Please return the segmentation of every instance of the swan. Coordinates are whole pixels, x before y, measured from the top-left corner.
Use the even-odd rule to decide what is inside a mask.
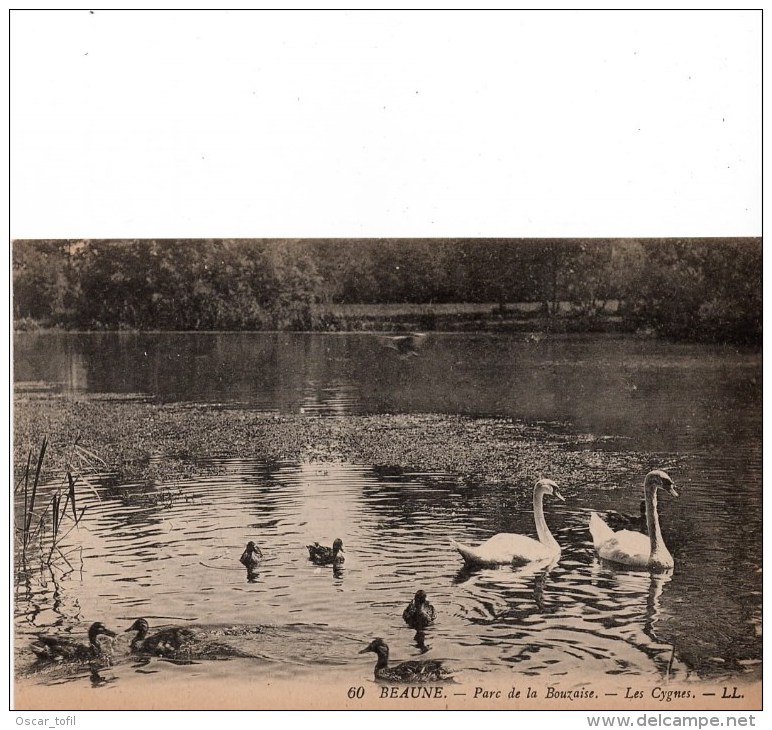
[[[595,548],[600,558],[615,563],[631,568],[657,571],[670,570],[674,565],[674,560],[664,543],[661,533],[657,508],[657,490],[662,489],[674,497],[679,497],[672,480],[667,473],[661,470],[653,470],[646,475],[644,482],[644,494],[646,506],[646,519],[648,535],[627,530],[615,532],[595,513],[591,514],[589,526]]]
[[[451,544],[462,556],[467,566],[479,566],[515,563],[525,563],[557,558],[561,552],[561,548],[548,529],[543,513],[543,496],[548,495],[565,502],[564,497],[560,494],[558,486],[553,480],[541,479],[536,482],[533,492],[533,507],[535,523],[538,540],[524,535],[507,533],[499,533],[477,547],[467,546],[452,540]]]

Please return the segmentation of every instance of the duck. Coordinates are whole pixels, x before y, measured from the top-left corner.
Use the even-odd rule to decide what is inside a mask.
[[[133,631],[137,632],[130,645],[131,652],[135,654],[157,656],[166,659],[182,661],[189,661],[201,659],[227,659],[233,657],[252,657],[231,646],[209,640],[202,632],[198,632],[189,628],[177,627],[172,627],[160,630],[149,636],[149,625],[145,618],[138,618],[126,631]]]
[[[648,535],[628,530],[613,531],[597,513],[593,512],[590,517],[589,528],[597,555],[603,560],[629,568],[657,572],[667,571],[674,567],[674,560],[664,542],[660,527],[657,506],[657,494],[660,489],[677,498],[678,494],[671,478],[665,471],[657,469],[647,473],[643,484]]]
[[[133,631],[137,632],[130,645],[132,653],[149,654],[160,656],[166,656],[177,652],[183,647],[195,640],[195,633],[190,629],[178,627],[173,627],[161,630],[149,636],[149,623],[143,618],[138,618],[125,631]]]
[[[417,630],[421,630],[434,622],[436,614],[434,607],[427,601],[427,594],[422,590],[418,590],[414,597],[405,609],[402,615],[403,619],[408,625]]]
[[[345,561],[345,556],[340,554],[343,550],[343,543],[340,538],[336,538],[333,543],[332,547],[321,546],[317,541],[312,545],[307,545],[310,560],[317,565],[338,565]]]
[[[95,622],[89,627],[88,634],[89,644],[80,643],[68,638],[40,634],[30,648],[40,662],[63,662],[80,661],[85,662],[94,660],[106,654],[103,644],[106,642],[98,640],[103,636],[112,638],[116,636],[115,632],[108,630],[102,622]]]
[[[451,672],[443,666],[441,661],[435,660],[414,660],[403,662],[393,666],[388,666],[389,654],[389,648],[382,638],[376,638],[365,648],[358,653],[375,652],[378,658],[374,671],[375,679],[380,680],[404,683],[418,683],[442,681],[451,679]]]
[[[253,541],[249,541],[247,544],[245,549],[240,558],[240,562],[248,569],[253,569],[258,566],[263,557],[261,550],[257,547]]]
[[[451,540],[451,545],[460,553],[468,567],[501,565],[510,563],[525,564],[536,561],[555,560],[562,554],[560,546],[548,529],[543,513],[543,499],[545,495],[565,501],[556,483],[549,479],[542,478],[535,483],[533,493],[533,512],[538,540],[524,535],[509,533],[499,533],[475,548]]]
[[[606,512],[605,521],[612,530],[616,531],[624,529],[629,529],[647,534],[646,513],[646,504],[645,500],[641,500],[640,505],[640,512],[638,516],[614,511]]]

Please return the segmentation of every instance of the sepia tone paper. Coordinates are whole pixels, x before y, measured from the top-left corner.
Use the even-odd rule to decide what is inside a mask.
[[[628,407],[625,418],[635,422],[641,389],[655,396],[650,374],[657,361],[647,359],[652,348],[681,366],[683,356],[697,353],[720,374],[724,357],[742,369],[740,379],[749,389],[742,396],[753,409],[758,408],[754,374],[759,355],[748,345],[717,352],[707,345],[656,343],[649,332],[614,334],[596,332],[568,334],[540,329],[549,325],[540,309],[533,312],[523,305],[488,307],[488,320],[475,318],[476,328],[504,321],[514,328],[506,332],[425,332],[411,337],[421,340],[400,351],[403,335],[377,332],[276,334],[254,333],[167,333],[114,335],[23,333],[17,334],[18,377],[16,411],[18,438],[35,437],[42,413],[46,419],[52,460],[68,436],[65,427],[74,407],[78,418],[89,423],[94,443],[79,453],[85,464],[94,448],[107,456],[110,443],[148,438],[146,449],[155,446],[162,433],[176,434],[166,447],[165,472],[150,471],[135,485],[108,480],[99,484],[100,502],[88,505],[88,516],[110,506],[106,519],[118,519],[102,536],[98,524],[76,525],[69,542],[62,542],[61,560],[31,542],[24,560],[17,544],[17,672],[14,702],[16,709],[60,710],[105,709],[579,709],[586,711],[756,710],[761,708],[760,658],[754,658],[760,647],[747,643],[751,632],[760,630],[760,617],[753,605],[745,606],[751,618],[732,626],[744,648],[726,643],[717,625],[730,620],[736,601],[727,584],[708,587],[702,579],[705,565],[689,561],[687,546],[678,536],[679,531],[691,536],[690,527],[678,523],[687,513],[725,537],[724,514],[712,508],[702,513],[701,500],[723,498],[701,473],[705,466],[690,470],[690,463],[707,458],[688,445],[688,454],[657,454],[654,446],[640,463],[665,465],[672,474],[687,474],[678,503],[662,496],[660,509],[668,512],[667,533],[676,561],[675,571],[628,572],[610,568],[596,558],[587,530],[588,508],[606,512],[609,506],[637,504],[641,486],[630,485],[631,498],[625,489],[594,492],[596,482],[609,472],[637,469],[638,451],[628,452],[623,440],[609,451],[564,450],[562,443],[591,444],[598,450],[607,438],[573,432],[564,425],[551,426],[560,433],[557,443],[544,427],[505,417],[482,418],[462,412],[457,416],[409,412],[415,383],[425,388],[437,381],[435,367],[451,381],[460,362],[452,349],[469,342],[480,363],[492,356],[486,345],[508,343],[515,350],[498,364],[504,367],[518,357],[521,372],[540,372],[545,361],[570,373],[577,370],[571,358],[578,348],[596,347],[600,353],[612,344],[642,362],[640,373],[629,359],[624,362],[628,373],[624,381],[602,379],[596,393],[592,357],[579,382],[586,394],[577,402],[577,418],[603,404],[616,419]],[[420,529],[416,520],[434,512],[438,525],[449,519],[447,537],[458,537],[464,523],[484,517],[493,521],[484,536],[504,531],[518,513],[526,515],[516,529],[527,535],[534,535],[529,485],[517,470],[549,468],[568,496],[564,507],[554,500],[546,507],[548,531],[563,509],[572,511],[568,528],[557,534],[564,553],[546,568],[537,559],[532,566],[509,565],[462,568],[463,561],[453,545],[429,532],[410,532]],[[284,415],[264,415],[254,405],[221,411],[212,405],[176,404],[153,403],[135,395],[155,386],[159,395],[174,393],[188,381],[190,362],[185,354],[193,342],[198,361],[220,369],[220,380],[243,393],[244,383],[253,383],[251,372],[240,374],[237,360],[230,360],[229,349],[235,345],[238,359],[248,345],[255,354],[270,348],[275,369],[282,370],[302,356],[298,384],[304,384],[314,368],[331,367],[333,374],[316,375],[330,380],[321,397],[316,391],[303,394],[298,413],[291,404],[299,391],[288,372],[279,391]],[[232,611],[226,631],[215,625],[204,629],[214,636],[248,637],[247,655],[188,657],[164,646],[151,652],[129,645],[131,615],[146,614],[158,626],[170,624],[152,617],[186,612],[191,618],[183,617],[195,631],[200,624],[192,617],[206,615],[205,624],[217,624],[218,611],[207,608],[210,592],[226,596],[221,608]],[[709,263],[714,256],[729,261],[737,252],[752,276],[760,245],[756,239],[710,243],[695,241],[685,247],[680,243],[576,241],[501,242],[495,250],[512,257],[530,250],[551,260],[555,252],[578,265],[590,256],[596,265],[612,266],[615,253],[629,251],[647,254],[673,250],[688,258],[701,251]],[[90,620],[101,619],[119,632],[110,660],[83,659],[73,663],[32,663],[36,620],[41,608],[72,623],[74,637],[84,634]],[[355,372],[344,393],[363,387],[393,389],[395,376],[407,398],[407,414],[362,415],[337,404],[336,363],[362,357],[364,376]],[[429,590],[438,608],[437,621],[426,630],[426,642],[402,623],[400,601],[406,590],[393,580],[409,571],[413,554],[419,559],[433,553],[431,576],[420,578],[422,587],[435,582]],[[374,631],[387,635],[391,647],[390,666],[402,661],[442,660],[454,675],[451,681],[402,682],[373,679],[374,653],[363,652]],[[154,257],[218,250],[212,242],[191,242],[179,247],[167,242],[81,242],[73,246],[65,241],[57,246],[64,257],[108,252],[106,260],[119,271],[122,267],[120,254],[149,245]],[[323,536],[332,529],[345,535],[347,562],[337,567],[314,568],[296,529]],[[208,470],[240,488],[242,484],[262,496],[243,513],[240,501],[238,518],[220,523],[220,510],[229,510],[231,497],[217,480],[216,498],[206,496],[210,481]],[[62,395],[28,379],[41,344],[46,347],[50,364],[60,363],[71,380]],[[150,550],[164,559],[159,565],[167,584],[141,587],[154,568],[152,562],[125,560],[126,551],[148,552],[143,542],[135,542],[134,534],[146,523],[154,536]],[[738,409],[750,420],[735,422],[732,415],[713,413],[723,428],[737,428],[742,449],[756,449],[761,435],[752,410]],[[258,561],[255,574],[248,568],[246,584],[234,542],[243,545],[242,535],[256,538],[265,554],[265,563]],[[115,367],[130,383],[128,397],[106,396],[104,384],[89,393]],[[751,456],[745,485],[753,523],[761,484],[755,483],[756,456]],[[758,573],[745,563],[738,571],[737,588],[752,596]],[[175,441],[185,444],[194,475],[174,471]],[[377,501],[384,492],[399,500],[410,500],[414,490],[429,493],[424,503],[405,502],[395,511]],[[552,327],[569,324],[573,304],[564,303],[550,312]],[[210,447],[219,449],[225,459],[217,468],[196,465]],[[539,413],[548,414],[552,398],[562,393],[560,381],[542,392]],[[262,251],[262,242],[243,242],[222,248],[240,255]],[[245,428],[252,445],[227,454],[228,442]],[[30,476],[17,477],[24,488],[16,491],[17,521],[28,496]],[[160,358],[146,371],[153,376],[149,381],[141,364],[133,374],[125,364],[135,358]],[[619,317],[601,308],[592,327],[617,326]],[[434,318],[445,317],[444,323],[463,322],[457,308],[438,307]],[[287,487],[302,483],[304,497],[290,492],[290,503],[271,506]],[[391,549],[404,544],[410,551],[391,568],[385,569]],[[405,241],[394,249],[395,257],[421,251],[420,243]],[[464,498],[442,496],[449,479],[463,486]],[[477,657],[487,657],[492,645],[507,660],[494,667],[488,658],[477,664]],[[684,422],[700,423],[701,411],[684,415],[677,409],[676,429]],[[722,384],[719,391],[708,390],[711,399],[737,397],[733,389]],[[684,381],[684,387],[700,395],[707,376]],[[756,554],[761,537],[754,531],[749,534],[749,558]],[[378,529],[385,522],[392,526],[389,541],[380,545]],[[314,608],[314,589],[330,597],[328,606]],[[342,613],[351,602],[359,615],[337,620],[338,602]],[[215,550],[196,546],[206,544],[213,525],[218,536]],[[690,619],[691,605],[703,604],[710,613]],[[16,241],[18,256],[42,244]],[[369,520],[373,508],[380,517],[373,532],[360,522]],[[431,396],[442,404],[448,385],[442,382]],[[385,368],[375,380],[365,374],[380,360]],[[452,640],[446,638],[444,626],[451,622],[461,634]],[[180,542],[177,534],[195,534],[200,528],[204,532],[192,542]],[[239,603],[244,589],[249,600],[239,611],[228,608],[231,602]],[[379,248],[360,241],[358,250],[363,257]],[[368,583],[367,576],[382,569],[382,585]],[[627,592],[634,598],[609,608],[610,601]],[[269,244],[269,251],[300,251],[276,242]],[[442,473],[450,458],[461,478]],[[736,327],[755,327],[753,317],[736,320]],[[640,433],[640,449],[651,437],[656,445],[660,436]],[[484,389],[499,384],[479,382],[476,392],[484,401]],[[610,669],[602,675],[590,668],[598,660]],[[360,489],[374,501],[357,507]],[[402,316],[428,317],[425,306]],[[282,519],[272,519],[262,531],[253,526],[279,513]],[[732,484],[727,509],[734,509],[734,491],[742,485]],[[725,648],[726,654],[700,648],[703,643]],[[327,245],[347,252],[352,243],[338,242]],[[82,472],[87,485],[102,468],[97,465],[96,472]],[[484,461],[478,462],[477,442],[485,444]],[[445,249],[451,267],[457,243]],[[736,459],[718,463],[712,468],[729,469]],[[186,604],[177,603],[192,588],[194,598]],[[339,493],[338,485],[355,484],[354,491]],[[367,557],[373,547],[383,552],[382,559]],[[718,680],[700,675],[707,665]],[[663,371],[669,379],[677,372],[670,364]],[[712,541],[704,537],[696,544],[715,548]],[[264,466],[241,471],[251,460]],[[573,575],[586,572],[587,580],[574,582]],[[25,283],[20,277],[17,290],[21,301]],[[737,335],[753,337],[753,330],[737,330]],[[116,546],[111,538],[113,531],[123,536]],[[508,633],[497,641],[491,629]],[[516,438],[502,441],[502,429]],[[513,513],[496,523],[498,512]],[[495,468],[505,469],[504,479],[496,476]],[[662,269],[669,276],[678,262]],[[271,466],[276,453],[282,454],[277,466]],[[483,246],[468,250],[465,261]],[[688,582],[679,585],[679,569]],[[593,417],[603,425],[603,411]],[[345,347],[346,358],[333,354]],[[210,431],[212,442],[199,440]],[[567,667],[562,671],[550,671],[554,665]],[[705,431],[705,443],[716,437]],[[683,499],[687,512],[677,512]],[[571,611],[561,608],[569,602],[574,602]],[[70,612],[76,612],[80,619],[72,622]],[[656,388],[669,387],[662,378]],[[212,398],[196,390],[197,398]],[[436,242],[432,251],[445,250]],[[726,549],[732,557],[735,543]],[[609,484],[619,481],[615,472]],[[541,635],[551,638],[541,645]],[[101,595],[115,596],[114,603]],[[365,458],[376,466],[361,464]],[[34,501],[36,515],[42,508]],[[533,459],[536,466],[523,466]],[[41,526],[49,513],[44,510]],[[542,464],[548,453],[548,467]]]
[[[17,710],[296,710],[578,710],[588,712],[645,711],[649,713],[680,711],[699,712],[760,710],[762,706],[762,683],[736,683],[725,685],[693,684],[669,687],[649,686],[635,682],[615,684],[604,678],[585,684],[597,694],[594,699],[546,699],[550,686],[535,682],[505,683],[496,678],[486,685],[449,685],[442,688],[440,697],[422,698],[398,697],[403,693],[437,694],[437,689],[424,686],[379,685],[368,680],[361,685],[347,685],[344,679],[336,684],[280,682],[259,686],[251,681],[216,683],[186,681],[143,687],[139,693],[127,688],[108,694],[58,687],[46,688],[17,686],[15,704]],[[360,701],[346,698],[349,688],[357,686],[365,687],[365,695]],[[473,697],[478,688],[490,693],[500,692],[499,697]],[[642,698],[624,697],[641,692]],[[509,697],[509,693],[519,693],[519,697]],[[550,685],[559,693],[559,685]]]
[[[670,713],[747,712],[762,708],[762,347],[760,142],[761,11],[657,13],[119,12],[13,11],[12,77],[13,485],[9,701],[20,712],[111,710],[543,710],[647,713],[635,725],[661,727]],[[660,495],[659,514],[674,570],[629,572],[598,560],[588,525],[592,511],[649,526],[637,511],[645,477],[653,469],[668,471],[680,496]],[[563,549],[560,560],[534,571],[515,565],[467,570],[454,541],[476,546],[497,533],[537,536],[531,490],[542,477],[556,481],[566,501],[545,500],[546,525]],[[144,653],[129,626],[142,616],[157,630],[192,627],[247,654],[190,657],[164,644]],[[116,632],[107,657],[35,663],[38,633],[83,642],[95,620]],[[442,660],[453,680],[400,683],[375,679],[375,653],[361,653],[376,636],[389,642],[391,663]],[[424,636],[402,621],[402,610],[418,588],[427,590],[438,615]],[[346,566],[314,566],[306,545],[344,541]],[[265,559],[253,572],[238,561],[247,540],[257,541]]]

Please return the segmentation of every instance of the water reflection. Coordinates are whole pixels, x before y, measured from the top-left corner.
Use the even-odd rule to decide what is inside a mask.
[[[553,336],[536,347],[517,336],[466,334],[431,334],[421,358],[386,358],[377,334],[215,333],[105,333],[101,334],[19,333],[14,335],[14,381],[58,383],[65,389],[107,393],[140,393],[164,401],[192,401],[314,415],[337,415],[353,413],[445,413],[515,417],[529,421],[570,423],[576,432],[602,434],[635,439],[635,448],[653,451],[687,451],[705,444],[723,445],[728,435],[742,443],[758,441],[758,411],[736,406],[761,401],[760,353],[717,346],[671,343],[614,336]],[[517,377],[502,377],[502,373],[517,373]]]
[[[113,392],[142,392],[162,400],[190,400],[332,417],[355,412],[449,412],[568,422],[570,427],[531,425],[525,437],[537,444],[549,431],[578,465],[576,483],[565,484],[567,502],[549,513],[549,527],[564,550],[556,564],[468,570],[448,543],[448,535],[475,544],[498,532],[533,534],[532,503],[510,487],[532,478],[519,472],[498,483],[468,483],[453,474],[406,473],[389,465],[268,463],[252,459],[214,459],[198,465],[207,476],[170,485],[100,483],[101,501],[86,493],[84,523],[61,545],[70,563],[18,565],[15,587],[16,628],[20,654],[40,627],[63,632],[99,619],[109,626],[144,616],[191,624],[266,627],[261,634],[243,638],[243,650],[262,658],[247,667],[259,677],[313,675],[319,668],[356,666],[356,652],[374,636],[387,636],[396,656],[450,656],[465,673],[506,672],[560,679],[598,674],[639,676],[662,680],[729,676],[759,670],[761,658],[761,525],[760,360],[756,354],[699,346],[622,342],[614,339],[556,340],[533,344],[502,337],[431,337],[419,359],[383,358],[383,349],[369,336],[320,337],[273,335],[31,337],[17,342],[16,378],[62,383],[65,388]],[[673,465],[683,498],[662,505],[662,529],[677,568],[662,576],[614,570],[597,562],[586,523],[592,509],[636,513],[641,491],[619,481],[648,461]],[[430,593],[439,617],[431,627],[417,631],[403,623],[401,610],[419,587]],[[346,563],[316,567],[304,546],[316,541],[329,546],[337,536],[345,540]],[[137,672],[162,673],[172,670],[154,660],[144,664],[119,662],[94,680],[99,685]],[[258,569],[238,563],[246,541],[255,540],[265,553]],[[577,440],[571,432],[582,430],[626,438]],[[223,675],[245,669],[238,659],[232,668],[205,669]],[[517,378],[500,376],[517,364]],[[72,672],[54,681],[73,681]]]
[[[178,486],[183,491],[196,491],[198,499],[134,506],[148,522],[142,531],[126,513],[125,495],[121,489],[105,489],[102,503],[90,503],[82,533],[83,572],[75,582],[72,573],[23,572],[17,584],[17,626],[21,643],[41,626],[68,626],[97,618],[110,625],[138,615],[175,617],[198,625],[273,626],[241,647],[251,655],[263,657],[271,664],[296,661],[310,670],[315,662],[347,662],[351,641],[373,636],[390,637],[396,652],[450,656],[464,671],[499,671],[508,665],[529,676],[572,677],[595,673],[677,678],[715,665],[695,660],[692,638],[698,630],[704,644],[699,658],[719,655],[722,639],[690,612],[691,597],[704,586],[705,576],[691,572],[688,554],[676,553],[678,571],[662,575],[617,570],[601,564],[594,555],[581,503],[561,512],[554,531],[564,548],[560,559],[548,565],[470,569],[461,567],[458,557],[444,539],[448,532],[477,519],[480,531],[489,532],[499,516],[486,517],[453,497],[456,486],[448,476],[379,477],[374,469],[348,464],[265,464],[244,459],[219,462],[218,474]],[[309,535],[346,535],[347,561],[342,565],[315,566],[304,547]],[[431,596],[439,618],[428,628],[415,630],[404,624],[402,611],[419,586]],[[734,614],[722,614],[723,632],[731,631],[737,658],[754,658],[757,650],[745,627],[734,622]],[[239,565],[238,558],[248,537],[260,538],[264,554],[259,569]],[[526,510],[510,514],[510,529],[532,519]],[[303,653],[294,658],[289,645],[303,637]],[[349,637],[334,647],[329,631]],[[584,492],[583,499],[593,504],[600,492]],[[202,505],[217,505],[216,513]]]
[[[607,631],[612,632],[624,641],[646,653],[665,679],[669,679],[674,671],[673,667],[676,657],[676,646],[667,638],[661,638],[658,633],[658,623],[662,624],[666,633],[670,633],[667,622],[667,615],[663,613],[663,597],[666,587],[672,582],[672,574],[629,571],[597,560],[592,565],[592,583],[602,591],[605,601],[613,602],[614,611],[604,611],[603,616],[596,619]]]
[[[259,577],[259,573],[256,569],[251,567],[246,567],[247,581],[249,583],[256,583]]]
[[[413,639],[415,644],[421,654],[427,653],[431,650],[431,646],[426,645],[426,629],[420,629],[415,632]]]
[[[102,667],[92,666],[90,669],[90,681],[93,688],[103,687],[112,684],[118,680],[118,676],[108,674]]]

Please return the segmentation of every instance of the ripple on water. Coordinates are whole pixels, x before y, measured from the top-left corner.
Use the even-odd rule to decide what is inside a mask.
[[[439,656],[445,657],[460,671],[473,674],[510,669],[526,676],[581,677],[591,674],[687,677],[691,672],[724,672],[756,658],[756,626],[760,626],[760,588],[737,573],[730,544],[737,530],[718,528],[725,542],[714,541],[715,529],[693,528],[683,545],[676,542],[678,571],[655,579],[646,573],[616,571],[597,563],[586,527],[593,504],[637,503],[637,493],[586,489],[564,505],[551,507],[546,518],[564,549],[557,565],[467,570],[448,542],[451,537],[475,544],[502,527],[533,535],[533,519],[527,505],[509,496],[510,510],[479,511],[480,503],[470,504],[439,475],[391,475],[384,480],[370,467],[348,464],[267,464],[238,459],[218,461],[217,475],[175,483],[175,490],[197,496],[164,504],[132,505],[120,488],[104,495],[101,502],[86,495],[87,516],[71,546],[79,546],[77,571],[28,572],[16,595],[16,624],[22,645],[38,628],[85,624],[97,618],[122,631],[137,617],[160,616],[190,625],[230,624],[266,628],[244,639],[262,662],[249,671],[291,677],[315,667],[352,665],[369,677],[373,666],[356,655],[374,636],[385,636],[395,657]],[[417,588],[425,589],[439,616],[419,643],[400,615]],[[715,473],[707,484],[693,479],[688,485],[689,508],[709,518],[733,500],[711,492]],[[339,569],[311,564],[304,545],[316,541],[331,545],[336,536],[343,538],[346,561]],[[251,575],[237,561],[248,539],[256,541],[266,557]],[[671,529],[686,518],[681,506],[671,501],[662,507]],[[737,625],[737,602],[745,600],[745,624]],[[709,603],[712,609],[695,620],[695,604]],[[690,563],[707,560],[711,563],[692,573]],[[707,597],[704,585],[716,587]]]

